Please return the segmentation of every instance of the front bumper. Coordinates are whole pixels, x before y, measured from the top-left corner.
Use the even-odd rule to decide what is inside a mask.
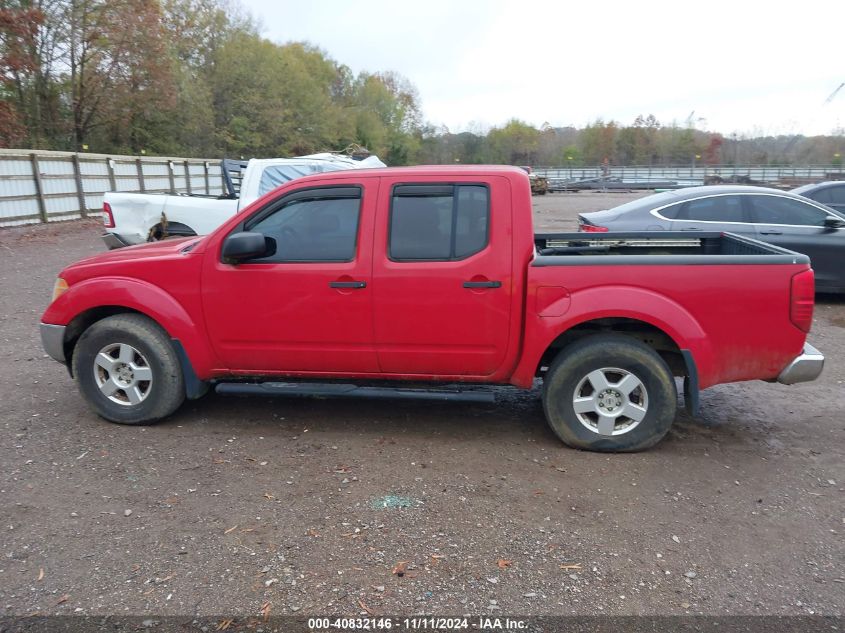
[[[803,353],[797,357],[786,367],[782,370],[777,379],[777,381],[783,384],[794,384],[800,382],[805,382],[815,380],[821,374],[824,364],[824,357],[821,352],[809,344],[805,342]]]
[[[41,323],[40,330],[43,347],[47,354],[55,360],[62,363],[66,362],[64,347],[64,337],[66,326]]]

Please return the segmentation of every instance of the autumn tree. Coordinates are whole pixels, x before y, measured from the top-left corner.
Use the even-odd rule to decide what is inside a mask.
[[[33,121],[27,119],[27,87],[25,78],[35,72],[39,65],[39,59],[35,53],[37,33],[45,17],[38,7],[23,1],[7,2],[0,6],[0,145],[7,147],[18,144],[25,139],[29,128],[33,125]]]
[[[619,164],[630,165],[650,165],[658,160],[658,137],[660,125],[656,118],[651,114],[646,117],[641,115],[637,116],[632,125],[620,128],[616,140],[616,160]]]
[[[157,0],[67,0],[62,16],[66,29],[66,39],[62,59],[69,84],[72,115],[73,143],[77,150],[81,150],[95,128],[124,124],[130,148],[139,148],[139,130],[145,119],[172,107],[169,68],[165,52],[160,6]]]
[[[583,156],[584,162],[589,165],[599,165],[605,161],[614,162],[614,153],[618,128],[614,121],[606,122],[598,118],[594,123],[586,126],[582,131],[579,137],[579,143]]]

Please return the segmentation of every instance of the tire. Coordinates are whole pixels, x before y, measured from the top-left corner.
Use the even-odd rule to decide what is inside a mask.
[[[147,242],[152,242],[196,236],[196,232],[188,226],[184,224],[176,222],[168,223],[166,227],[160,223],[153,226],[148,232]]]
[[[147,317],[136,314],[119,314],[96,322],[83,333],[74,349],[72,366],[81,393],[88,404],[98,415],[112,422],[130,425],[140,425],[155,422],[173,413],[185,399],[184,379],[179,361],[168,336],[159,326]]]
[[[677,392],[673,375],[665,361],[651,348],[637,340],[623,335],[608,334],[585,337],[561,350],[545,376],[542,397],[547,420],[552,429],[564,443],[574,448],[602,452],[632,452],[644,450],[658,443],[667,433],[675,418],[677,406]]]

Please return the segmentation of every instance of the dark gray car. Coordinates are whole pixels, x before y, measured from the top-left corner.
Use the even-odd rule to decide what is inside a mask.
[[[820,183],[805,185],[792,190],[792,193],[798,194],[815,201],[823,204],[840,212],[845,212],[845,181],[828,181]]]
[[[636,200],[609,210],[579,214],[579,230],[588,232],[661,230],[684,231],[726,231],[765,241],[810,256],[816,275],[816,287],[819,292],[845,292],[845,215],[825,205],[790,192],[753,186],[722,185],[686,188],[657,194]]]

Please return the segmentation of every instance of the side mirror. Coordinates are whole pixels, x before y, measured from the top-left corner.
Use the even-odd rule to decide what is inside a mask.
[[[836,229],[845,227],[845,220],[840,218],[831,216],[826,216],[824,223],[824,227],[828,229]]]
[[[222,252],[222,258],[229,263],[236,263],[273,254],[271,251],[275,251],[270,242],[263,234],[255,232],[242,232],[229,235],[224,242]]]

